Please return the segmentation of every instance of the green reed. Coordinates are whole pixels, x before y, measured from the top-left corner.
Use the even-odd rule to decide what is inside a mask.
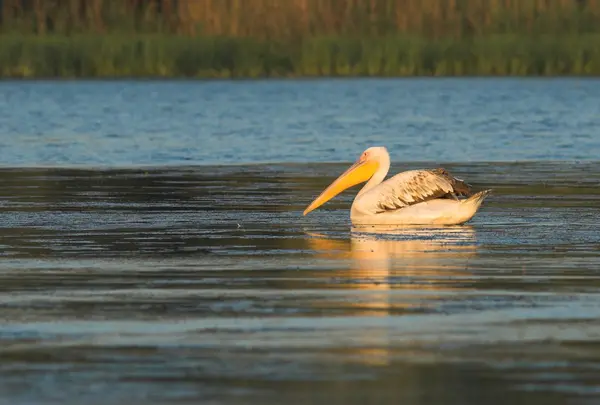
[[[285,77],[290,76],[539,75],[600,75],[598,48],[600,36],[600,0],[286,0],[58,0],[48,1],[0,0],[0,77],[116,77],[139,76],[175,77]]]
[[[565,36],[547,35],[535,36],[499,35],[465,39],[427,39],[411,36],[388,36],[376,38],[328,37],[310,38],[298,41],[264,40],[248,38],[167,36],[163,35],[80,35],[68,37],[51,35],[33,36],[4,35],[0,43],[0,77],[167,77],[230,78],[345,76],[416,76],[511,75],[600,75],[600,34],[584,34]]]

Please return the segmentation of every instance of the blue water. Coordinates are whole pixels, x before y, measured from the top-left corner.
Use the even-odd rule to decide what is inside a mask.
[[[394,161],[470,162],[475,161],[556,160],[596,160],[600,154],[600,80],[592,79],[402,79],[267,81],[71,81],[0,82],[0,163],[5,166],[105,166],[237,164],[264,162],[321,162],[354,160],[362,150],[373,145],[387,145]]]
[[[399,80],[0,82],[0,221],[0,405],[74,404],[131,405],[178,404],[355,405],[368,403],[422,405],[591,404],[600,402],[600,158],[600,80],[585,79],[407,79]],[[440,164],[478,189],[494,189],[474,218],[465,226],[428,229],[352,230],[348,211],[356,190],[348,190],[306,217],[301,212],[364,148],[376,144],[387,146],[392,156],[391,173]]]

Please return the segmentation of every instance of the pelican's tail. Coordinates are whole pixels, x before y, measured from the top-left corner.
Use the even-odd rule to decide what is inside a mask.
[[[492,192],[492,189],[488,189],[476,193],[466,199],[461,201],[461,204],[469,205],[473,205],[475,209],[478,209],[479,207],[487,196]]]

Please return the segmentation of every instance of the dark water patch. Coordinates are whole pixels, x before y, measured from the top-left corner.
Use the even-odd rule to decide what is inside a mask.
[[[600,163],[532,162],[449,164],[444,166],[479,189],[495,189],[478,214],[467,226],[375,232],[351,228],[348,213],[355,190],[347,192],[304,218],[301,211],[344,168],[346,164],[202,166],[110,170],[42,169],[0,169],[0,247],[0,389],[7,403],[271,403],[390,403],[498,404],[507,402],[535,404],[584,403],[598,398],[595,360],[600,334],[600,245],[597,229],[600,223]],[[438,163],[393,164],[392,172]]]

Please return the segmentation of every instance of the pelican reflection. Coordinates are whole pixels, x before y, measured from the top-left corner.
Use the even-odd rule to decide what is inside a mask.
[[[353,227],[349,239],[337,239],[314,233],[309,233],[308,244],[317,257],[332,259],[350,259],[350,267],[336,272],[335,276],[348,279],[348,287],[387,289],[394,288],[413,289],[417,288],[434,290],[442,288],[453,288],[450,277],[466,275],[469,260],[476,256],[476,234],[473,228],[469,226],[443,227],[437,228],[414,227],[370,226],[366,227]],[[368,279],[375,283],[356,283],[357,279]],[[425,283],[415,285],[414,280],[421,280]],[[444,280],[443,286],[438,280]]]
[[[321,259],[337,261],[336,269],[326,274],[338,281],[333,287],[349,290],[341,301],[338,295],[313,304],[330,308],[335,307],[352,316],[395,316],[420,315],[437,309],[450,301],[461,297],[455,292],[469,288],[462,283],[462,277],[469,275],[468,262],[477,254],[476,233],[472,227],[464,226],[433,228],[414,227],[369,226],[352,228],[350,239],[337,239],[318,234],[308,233],[308,242],[315,255]],[[388,348],[392,336],[385,330],[368,330],[356,337],[364,344],[355,354],[368,363],[386,364],[390,356]]]

